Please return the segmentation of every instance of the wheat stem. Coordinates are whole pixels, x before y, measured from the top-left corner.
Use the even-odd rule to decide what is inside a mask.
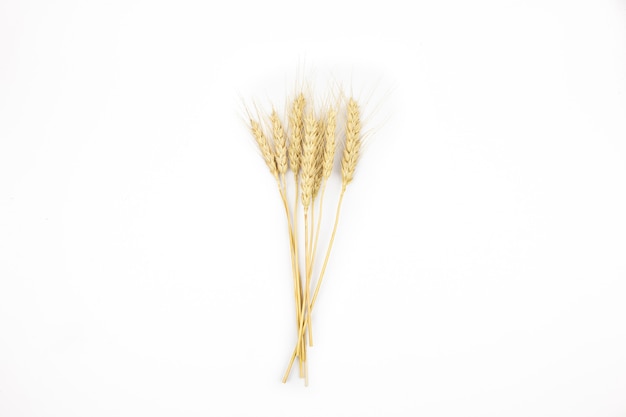
[[[306,310],[305,317],[310,317],[310,294],[311,286],[310,282],[311,278],[311,274],[308,272],[306,273],[305,304]],[[310,253],[312,244],[311,239],[309,235],[309,229],[312,229],[312,223],[310,227],[309,225],[310,221],[307,219],[308,215],[308,209],[305,209],[305,227],[307,230],[307,252]],[[307,271],[310,271],[311,265],[311,259],[309,256],[306,268]],[[309,339],[309,346],[310,344],[310,323],[308,320],[309,326],[308,331]],[[307,334],[305,331],[304,335],[304,339],[307,340]]]
[[[317,283],[311,302],[308,307],[309,314],[303,318],[304,320],[304,327],[306,327],[310,321],[311,313],[313,310],[323,279],[330,255],[332,249],[340,215],[342,203],[346,187],[344,183],[340,196],[337,207],[333,229],[326,253],[325,258],[321,272],[318,278]],[[285,383],[291,371],[292,366],[298,350],[298,346],[296,346],[289,362],[287,369],[283,378],[283,383]],[[301,326],[299,337],[299,340],[302,336],[302,331],[303,327]]]
[[[314,211],[314,201],[312,201],[312,213],[310,223],[311,221],[309,244],[309,263],[307,277],[307,289],[309,292],[309,296],[307,299],[307,316],[310,317],[311,313],[310,306],[310,297],[312,272],[313,268],[313,262],[314,260],[312,256],[313,236],[315,222]],[[308,322],[307,334],[308,338],[309,346],[313,347],[313,337],[312,330],[311,321],[309,318]]]
[[[306,326],[306,317],[308,309],[310,292],[309,287],[309,278],[306,272],[309,260],[307,256],[309,243],[308,240],[308,230],[309,226],[308,217],[308,207],[305,207],[304,212],[305,236],[305,277],[303,297],[304,297],[300,305],[300,318],[298,330],[297,346],[297,350],[300,356],[301,361],[300,366],[300,376],[303,376],[303,362],[306,363],[306,332],[303,332],[303,327]]]
[[[293,220],[293,232],[295,243],[295,260],[298,273],[294,285],[295,285],[296,297],[297,321],[297,330],[299,331],[302,319],[301,316],[301,311],[303,303],[302,296],[303,298],[302,289],[301,276],[299,273],[300,267],[298,244],[298,211],[299,189],[298,173],[294,173],[295,191],[294,211]],[[300,375],[303,376],[303,370],[302,355],[300,355]]]
[[[286,194],[286,189],[284,186],[280,191],[281,196],[287,217],[290,242],[290,251],[292,267],[292,272],[294,283],[294,296],[296,308],[296,322],[300,323],[300,309],[298,293],[298,287],[297,283],[299,280],[299,268],[297,264],[297,242],[292,225],[293,222],[291,216]]]
[[[312,266],[311,263],[312,263],[311,252],[313,239],[313,234],[315,226],[314,227],[315,213],[315,202],[316,201],[312,200],[311,205],[311,228],[309,229],[309,233],[308,238],[310,243],[309,248],[307,255],[309,261],[308,266],[308,268],[306,272],[308,274]]]
[[[316,256],[319,237],[321,223],[322,219],[323,207],[324,197],[326,186],[326,180],[322,186],[321,194],[320,192],[319,212],[316,229],[313,242],[312,256],[311,257],[314,261]],[[314,272],[311,269],[310,273]]]
[[[318,278],[316,286],[311,302],[311,311],[315,304],[323,279],[333,245],[338,224],[342,203],[345,192],[345,187],[343,187],[340,196],[336,212],[334,224],[333,229],[329,243],[327,249],[322,269]]]

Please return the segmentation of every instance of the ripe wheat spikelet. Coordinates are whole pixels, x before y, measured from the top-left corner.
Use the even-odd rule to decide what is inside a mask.
[[[303,141],[301,166],[302,172],[302,203],[305,209],[309,207],[313,194],[316,172],[316,152],[317,130],[317,123],[312,111],[307,114],[304,120],[304,137]]]
[[[360,148],[361,144],[360,133],[361,128],[359,106],[353,98],[350,98],[348,103],[347,110],[346,135],[343,157],[341,163],[342,180],[344,189],[353,179],[355,170],[358,161]]]
[[[290,135],[288,154],[289,158],[289,163],[293,172],[297,175],[300,168],[302,155],[302,147],[305,99],[304,95],[301,92],[296,98],[293,103],[288,116],[288,123]]]
[[[336,111],[334,108],[330,108],[327,115],[325,134],[325,138],[322,174],[324,180],[328,180],[331,174],[334,163],[335,147]]]
[[[325,119],[323,116],[321,119],[317,120],[316,125],[317,126],[315,144],[315,166],[316,164],[315,176],[312,195],[314,200],[316,198],[321,186],[323,171],[323,159],[324,155],[325,135]]]
[[[270,171],[275,178],[278,179],[278,171],[275,160],[273,151],[267,138],[262,129],[260,125],[257,121],[250,119],[250,126],[254,137],[258,145],[262,155]]]
[[[275,110],[273,110],[270,117],[272,125],[273,138],[275,149],[275,158],[277,169],[280,174],[284,176],[287,170],[287,155],[286,138],[282,124],[278,115]]]

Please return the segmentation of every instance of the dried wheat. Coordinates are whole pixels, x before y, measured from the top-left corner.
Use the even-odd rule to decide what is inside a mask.
[[[309,207],[311,202],[317,169],[316,158],[317,130],[317,123],[312,112],[311,112],[304,118],[304,136],[302,150],[301,168],[302,170],[301,176],[302,188],[302,204],[306,211]]]
[[[314,109],[305,109],[306,99],[300,92],[291,104],[287,117],[288,132],[274,108],[269,117],[272,141],[268,139],[260,123],[250,119],[250,128],[268,168],[276,180],[287,217],[296,309],[297,343],[283,379],[285,383],[297,356],[300,364],[300,376],[305,378],[305,385],[308,385],[307,340],[313,346],[312,313],[324,276],[335,237],[344,195],[347,187],[353,180],[360,153],[361,141],[361,125],[359,104],[351,97],[346,104],[345,142],[341,162],[342,188],[336,210],[334,223],[321,270],[316,281],[312,281],[322,218],[325,191],[333,169],[336,150],[337,108],[332,107],[324,112],[317,110],[321,117],[316,121]],[[298,253],[298,208],[300,202],[304,209],[304,274],[300,274],[300,265]],[[295,200],[292,212],[287,201],[286,173],[290,169],[294,172]],[[317,220],[315,214],[317,201],[319,210]],[[311,284],[315,284],[314,292]]]
[[[361,127],[360,118],[359,106],[353,98],[350,98],[348,103],[347,110],[346,137],[343,157],[341,163],[341,167],[343,187],[344,188],[352,181],[359,156],[361,143],[360,132]]]
[[[274,153],[268,140],[260,125],[257,121],[250,119],[250,126],[254,137],[258,145],[264,160],[270,171],[274,177],[278,180],[278,171],[274,157]]]
[[[272,126],[273,138],[275,149],[275,159],[278,172],[281,176],[284,183],[284,177],[288,167],[287,160],[287,155],[286,138],[282,124],[275,110],[273,110],[270,117]]]
[[[301,92],[294,101],[290,110],[289,117],[288,115],[290,136],[289,145],[289,164],[296,177],[298,173],[300,166],[302,154],[302,148],[303,126],[304,117],[305,97]]]

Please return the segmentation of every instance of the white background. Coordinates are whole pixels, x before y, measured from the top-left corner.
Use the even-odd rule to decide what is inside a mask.
[[[563,416],[624,417],[626,413],[626,10],[624,1],[478,1],[411,2],[179,1],[1,1],[0,6],[0,416]],[[310,350],[310,387],[293,377],[285,386],[279,381],[295,340],[292,293],[284,215],[275,186],[243,123],[241,99],[283,103],[297,76],[305,72],[338,81],[361,98],[376,92],[363,108],[372,135],[348,192],[333,254],[315,314],[316,346]]]

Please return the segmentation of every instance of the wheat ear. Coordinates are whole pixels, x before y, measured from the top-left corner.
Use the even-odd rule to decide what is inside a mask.
[[[285,176],[288,167],[287,156],[287,148],[285,132],[279,117],[275,110],[273,110],[270,117],[272,128],[273,138],[275,150],[275,159],[278,172],[280,174],[283,184],[285,184]]]
[[[317,131],[315,148],[316,171],[313,189],[313,200],[317,197],[321,184],[322,180],[323,168],[323,159],[325,142],[326,116],[316,121],[317,127]]]
[[[268,140],[260,125],[257,121],[250,119],[250,125],[253,136],[257,143],[261,152],[262,156],[266,163],[272,175],[278,180],[278,171],[274,157],[274,153]]]
[[[302,185],[302,204],[306,211],[309,207],[311,202],[313,191],[317,167],[316,162],[317,128],[317,123],[312,112],[311,112],[304,118],[304,137],[302,145],[302,152],[301,167],[302,171],[301,175]]]
[[[315,206],[314,202],[319,194],[323,176],[323,162],[325,142],[325,136],[326,122],[325,116],[316,121],[317,129],[317,133],[315,141],[315,174],[312,192],[312,218],[315,219],[315,215],[314,212]],[[308,256],[312,256],[310,252]],[[310,238],[313,239],[313,234]]]
[[[290,166],[295,176],[298,174],[302,155],[302,149],[303,129],[304,117],[305,97],[301,92],[294,101],[291,107],[288,118],[288,124],[290,133],[289,144],[289,149],[288,153]]]

